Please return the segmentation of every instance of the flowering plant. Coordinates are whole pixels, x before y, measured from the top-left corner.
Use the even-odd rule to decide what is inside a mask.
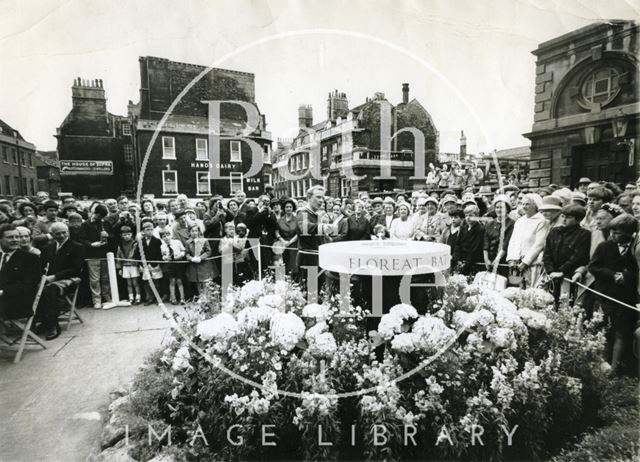
[[[178,429],[173,442],[187,449],[194,458],[277,459],[445,459],[542,458],[583,429],[575,421],[590,422],[588,402],[602,390],[603,377],[600,367],[603,342],[600,317],[586,321],[578,308],[566,306],[553,310],[553,299],[540,291],[508,289],[502,293],[469,284],[463,276],[452,276],[441,290],[442,298],[433,301],[431,311],[419,313],[412,305],[397,304],[381,317],[374,332],[368,332],[367,312],[338,296],[325,294],[320,301],[307,302],[300,288],[288,281],[254,281],[230,290],[224,300],[214,286],[201,302],[177,321],[184,336],[175,330],[156,367],[172,376],[166,421]],[[275,426],[274,446],[263,446],[262,426]],[[236,438],[219,438],[220,429],[237,428]],[[201,431],[209,444],[191,444],[191,438]]]

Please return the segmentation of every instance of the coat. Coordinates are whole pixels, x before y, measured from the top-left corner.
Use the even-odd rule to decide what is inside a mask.
[[[0,270],[0,290],[2,290],[2,296],[0,296],[0,318],[8,320],[28,318],[33,314],[33,304],[42,273],[39,257],[31,253],[18,249],[13,254],[9,261],[4,264]]]
[[[43,269],[49,264],[47,275],[54,275],[56,281],[76,277],[80,277],[84,261],[84,255],[85,251],[82,245],[68,239],[56,253],[57,244],[55,241],[45,246],[40,257]]]
[[[464,262],[463,272],[468,273],[479,269],[474,264],[483,262],[483,253],[484,227],[479,221],[473,221],[470,226],[465,221],[461,225],[458,238],[458,244],[453,251],[457,252],[451,257],[457,262]]]
[[[577,225],[568,227],[555,227],[551,229],[547,237],[543,257],[543,262],[545,270],[549,274],[553,272],[562,272],[566,278],[571,278],[576,270],[581,266],[586,265],[589,261],[589,245],[591,236],[589,231]]]
[[[548,231],[548,223],[539,212],[530,217],[524,215],[516,220],[507,251],[507,261],[513,261],[522,262],[530,266],[542,262],[543,251]]]
[[[191,238],[187,241],[187,245],[185,247],[187,259],[198,256],[203,260],[199,263],[190,263],[187,268],[187,277],[190,282],[203,282],[208,279],[216,278],[218,275],[218,271],[209,258],[210,258],[212,254],[210,244],[203,238],[198,238],[195,240]]]
[[[620,254],[617,243],[611,241],[604,241],[597,247],[589,264],[589,271],[595,278],[592,288],[597,291],[628,304],[635,305],[637,296],[637,288],[638,266],[633,253],[632,243],[624,256]],[[614,278],[615,273],[620,272],[624,275],[624,280],[623,284],[616,284]]]

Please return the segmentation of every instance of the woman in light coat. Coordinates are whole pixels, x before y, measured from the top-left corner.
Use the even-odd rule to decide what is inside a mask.
[[[523,277],[527,287],[536,287],[541,275],[543,251],[549,224],[538,210],[542,205],[542,198],[537,194],[531,193],[524,195],[521,206],[524,213],[514,224],[513,231],[507,250],[507,260],[512,270],[517,270]]]

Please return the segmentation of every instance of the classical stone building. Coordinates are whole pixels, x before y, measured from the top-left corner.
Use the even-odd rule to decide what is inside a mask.
[[[71,193],[78,197],[99,198],[114,197],[126,190],[125,183],[127,176],[124,163],[124,149],[123,130],[127,129],[127,118],[107,112],[105,91],[101,79],[87,80],[79,78],[74,81],[72,88],[72,107],[68,115],[57,130],[57,148],[60,164],[61,188],[63,193]]]
[[[271,135],[266,129],[265,115],[260,114],[256,103],[254,75],[250,73],[214,68],[205,73],[181,98],[162,126],[159,122],[183,90],[207,68],[203,66],[183,63],[153,57],[141,57],[139,61],[141,84],[139,105],[129,104],[129,117],[134,127],[134,160],[136,181],[141,176],[142,193],[167,198],[183,193],[192,198],[200,197],[205,198],[215,194],[220,194],[226,197],[240,188],[250,197],[256,197],[263,193],[266,185],[272,183],[271,170]],[[230,100],[248,103],[254,107],[259,114],[257,127],[246,136],[242,136],[248,127],[248,117],[241,105],[222,103],[220,111],[220,136],[232,138],[220,140],[219,179],[210,177],[209,106],[202,102],[208,100]],[[252,160],[252,152],[248,140],[259,144],[264,167],[258,175],[247,177]]]
[[[635,180],[640,172],[640,159],[638,155],[638,116],[640,109],[638,98],[638,55],[640,48],[637,22],[613,20],[590,25],[540,44],[533,54],[537,57],[534,118],[532,131],[523,135],[531,140],[530,187],[538,187],[553,183],[573,186],[581,176],[595,180],[606,180],[621,183]]]
[[[381,132],[388,131],[388,137],[405,128],[415,128],[424,136],[425,170],[419,174],[425,176],[428,163],[435,163],[438,150],[438,132],[428,112],[417,100],[409,98],[409,84],[403,84],[403,101],[394,106],[385,98],[384,93],[377,93],[358,106],[350,108],[346,94],[336,90],[328,94],[326,119],[314,125],[312,109],[309,105],[301,105],[298,110],[300,131],[288,149],[281,150],[275,164],[276,174],[276,190],[279,194],[294,197],[302,197],[309,186],[322,183],[333,197],[357,196],[358,192],[365,191],[374,194],[388,191],[419,188],[424,185],[425,179],[412,179],[415,175],[415,151],[414,134],[405,131],[392,138],[388,153],[388,171],[381,170],[382,160],[386,154],[381,142]],[[321,179],[315,178],[308,169],[319,165]],[[285,169],[296,175],[295,179],[287,178],[280,173]],[[388,125],[385,130],[385,118],[384,114],[388,115]]]
[[[0,119],[0,196],[8,198],[21,195],[26,196],[36,195],[37,189],[37,175],[35,157],[36,147],[31,143],[25,140],[19,132]]]

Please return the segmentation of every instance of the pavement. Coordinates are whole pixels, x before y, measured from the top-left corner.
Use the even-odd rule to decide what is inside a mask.
[[[36,345],[27,347],[19,364],[12,363],[15,352],[0,343],[0,457],[0,461],[84,461],[100,452],[100,437],[109,402],[109,392],[129,383],[147,355],[158,348],[168,331],[169,322],[163,318],[163,312],[157,305],[116,308],[109,310],[80,309],[85,324],[74,323],[55,340],[46,342],[46,351]]]

